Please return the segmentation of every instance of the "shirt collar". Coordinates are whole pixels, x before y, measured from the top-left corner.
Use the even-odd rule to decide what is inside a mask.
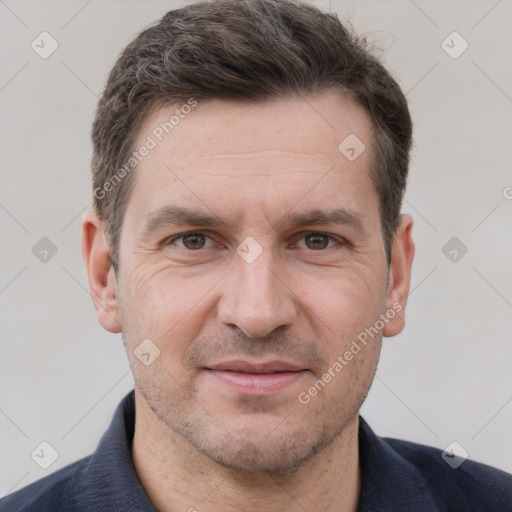
[[[135,410],[134,389],[124,397],[117,407],[110,425],[100,441],[97,449],[90,459],[85,474],[83,485],[85,489],[95,489],[97,502],[102,504],[104,510],[138,510],[150,512],[158,512],[151,503],[136,473],[132,458],[132,444],[135,427]]]
[[[406,510],[410,512],[437,512],[438,509],[424,479],[416,467],[399,453],[384,439],[377,436],[360,415],[359,420],[359,457],[361,469],[361,491],[358,512],[395,512],[399,510]]]
[[[386,441],[375,434],[360,415],[358,436],[361,471],[361,490],[358,512],[394,512],[398,510],[406,509],[410,512],[429,511],[434,512],[438,510],[424,480],[415,466],[396,451]],[[90,459],[83,484],[85,488],[97,488],[102,495],[97,497],[100,503],[118,508],[121,503],[126,510],[144,510],[150,512],[157,512],[151,503],[137,475],[132,459],[132,444],[135,426],[135,411],[134,390],[125,396],[118,406],[108,429],[101,439],[97,449]]]

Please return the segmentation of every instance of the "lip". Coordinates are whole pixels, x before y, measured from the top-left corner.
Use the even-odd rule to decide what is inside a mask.
[[[236,360],[217,364],[205,369],[207,373],[213,377],[216,381],[228,386],[238,392],[250,395],[268,395],[276,392],[299,381],[309,372],[309,370],[288,362],[282,361],[271,361],[263,363],[253,363],[241,360]]]
[[[265,362],[251,362],[243,360],[233,360],[229,361],[223,362],[207,367],[210,370],[220,370],[254,374],[269,374],[279,372],[292,372],[306,370],[306,368],[281,360],[276,360]]]

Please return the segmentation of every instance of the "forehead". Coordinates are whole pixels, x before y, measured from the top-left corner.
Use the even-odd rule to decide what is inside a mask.
[[[186,102],[166,105],[146,116],[138,131],[137,142],[143,143],[146,136],[150,135],[158,145],[172,147],[175,158],[190,160],[215,156],[219,158],[228,152],[241,159],[254,157],[254,153],[263,150],[285,152],[304,158],[324,157],[338,159],[338,144],[350,134],[358,135],[369,146],[372,124],[366,111],[360,106],[336,90],[302,98],[286,97],[264,102],[250,103],[238,101],[208,100],[200,102],[192,99]],[[218,155],[212,155],[212,144],[217,145]],[[193,132],[193,140],[188,139]]]
[[[253,104],[215,100],[167,105],[147,115],[138,132],[135,144],[136,149],[145,145],[151,148],[137,166],[135,173],[135,183],[129,205],[139,218],[151,211],[171,205],[193,205],[204,210],[230,211],[239,218],[242,210],[277,218],[286,210],[292,209],[294,204],[318,208],[324,202],[335,202],[352,211],[364,209],[375,210],[377,198],[369,174],[369,166],[372,160],[372,124],[364,109],[335,91],[313,97],[280,99],[270,102]]]

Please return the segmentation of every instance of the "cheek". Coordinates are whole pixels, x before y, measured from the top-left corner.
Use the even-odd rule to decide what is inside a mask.
[[[338,269],[336,272],[324,277],[310,276],[302,279],[297,294],[301,301],[318,321],[327,329],[339,339],[343,339],[354,334],[357,330],[373,323],[380,313],[385,295],[385,281],[371,269],[352,266]]]
[[[218,280],[204,276],[198,279],[184,277],[180,272],[165,265],[145,269],[140,267],[135,271],[131,272],[125,280],[120,301],[120,316],[123,329],[126,333],[126,337],[134,344],[139,339],[150,338],[164,351],[172,350],[175,357],[185,351],[190,340],[197,335],[201,328],[210,303],[208,294]]]

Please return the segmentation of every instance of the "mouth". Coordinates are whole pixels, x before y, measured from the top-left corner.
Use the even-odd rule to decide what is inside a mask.
[[[309,373],[309,370],[289,362],[281,361],[275,361],[255,363],[242,360],[237,360],[219,363],[203,369],[217,381],[243,394],[256,395],[266,395],[274,393],[301,380],[305,375]]]

